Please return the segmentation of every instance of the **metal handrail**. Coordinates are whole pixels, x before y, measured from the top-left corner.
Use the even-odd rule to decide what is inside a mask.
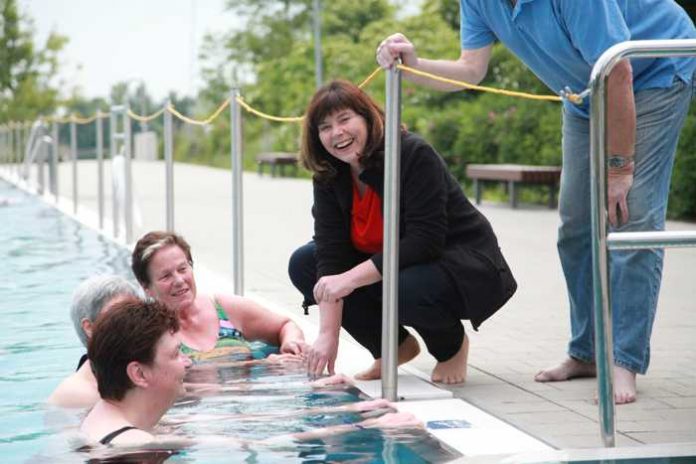
[[[642,248],[661,248],[671,246],[696,246],[696,233],[652,232],[608,234],[606,181],[606,118],[607,78],[615,65],[624,58],[652,58],[696,55],[696,40],[690,39],[662,40],[630,41],[618,44],[605,51],[593,67],[589,87],[591,91],[591,110],[590,129],[591,155],[590,159],[593,281],[596,362],[598,385],[598,398],[601,434],[605,447],[615,446],[615,428],[613,378],[613,365],[609,277],[608,250],[613,249]]]
[[[391,401],[397,401],[398,359],[398,328],[399,236],[400,170],[400,144],[401,70],[394,66],[386,72],[385,133],[384,204],[384,228],[383,233],[384,251],[383,256],[382,321],[382,397]]]
[[[231,151],[232,199],[232,252],[234,293],[243,297],[244,290],[243,225],[243,199],[242,172],[243,168],[242,123],[241,109],[238,99],[240,95],[238,88],[234,88],[230,94]]]

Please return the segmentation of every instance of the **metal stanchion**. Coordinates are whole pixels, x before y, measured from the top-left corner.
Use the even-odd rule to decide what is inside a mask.
[[[233,272],[234,290],[235,294],[240,295],[244,295],[244,282],[243,269],[244,265],[243,252],[243,203],[242,172],[243,168],[242,161],[242,132],[241,109],[237,99],[239,95],[239,90],[235,88],[230,92],[231,144],[232,197],[232,216],[233,220],[232,227]]]
[[[166,190],[166,227],[167,231],[174,232],[174,194],[173,151],[173,133],[172,114],[170,110],[171,102],[167,101],[164,113],[164,148],[165,168]]]
[[[114,238],[118,238],[119,234],[119,226],[120,222],[119,217],[119,202],[117,188],[115,180],[116,175],[115,171],[116,167],[115,161],[118,151],[117,143],[119,134],[117,124],[117,116],[118,112],[123,110],[121,106],[112,106],[110,110],[110,148],[112,179],[111,187],[112,205],[112,225],[113,229],[112,233]]]
[[[646,40],[620,43],[608,49],[594,65],[590,78],[591,102],[590,134],[591,206],[595,347],[595,359],[597,371],[599,415],[602,440],[607,447],[615,447],[615,427],[613,376],[613,358],[611,298],[609,282],[609,267],[608,252],[610,241],[616,243],[616,248],[626,249],[630,242],[635,243],[631,248],[647,248],[696,245],[696,234],[689,235],[682,233],[669,235],[664,232],[643,232],[637,236],[624,233],[608,234],[606,177],[607,111],[606,105],[607,91],[606,81],[611,71],[618,62],[625,58],[636,57],[640,58],[696,55],[696,40]]]
[[[123,113],[124,135],[124,157],[125,173],[124,177],[125,185],[125,203],[124,207],[125,219],[125,239],[126,243],[131,243],[133,239],[133,214],[132,175],[132,156],[131,133],[131,122],[128,113],[128,105],[126,105]]]
[[[50,189],[56,203],[58,202],[59,188],[58,173],[59,139],[59,123],[54,121],[52,128],[52,144],[51,163],[49,173],[49,177]]]
[[[98,183],[97,188],[99,229],[103,231],[104,225],[104,183],[103,160],[103,129],[102,114],[98,109],[97,111],[95,122],[96,128],[96,145],[97,167],[97,175]]]
[[[15,122],[14,138],[13,155],[13,174],[18,181],[19,177],[21,158],[20,154],[21,152],[21,139],[20,124]]]
[[[384,199],[384,233],[382,335],[382,397],[391,401],[398,401],[398,376],[398,304],[399,258],[398,250],[399,240],[400,169],[400,109],[401,75],[400,70],[394,66],[387,71],[386,82],[385,140]]]
[[[78,208],[78,180],[77,157],[77,146],[76,125],[75,121],[70,121],[70,142],[71,148],[72,170],[72,179],[73,207],[73,211],[76,215]]]
[[[40,151],[38,151],[39,155],[36,160],[37,166],[36,165],[37,173],[37,188],[39,195],[43,195],[45,192],[45,160],[47,159],[50,141],[50,137],[43,135],[37,138],[39,140],[36,142],[41,144]],[[41,129],[43,133],[43,126]]]

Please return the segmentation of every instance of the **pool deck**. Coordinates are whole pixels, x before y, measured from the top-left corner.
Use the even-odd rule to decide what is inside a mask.
[[[555,244],[559,213],[541,206],[521,205],[518,209],[484,202],[479,209],[488,217],[520,286],[512,300],[476,333],[466,324],[471,343],[467,383],[433,394],[440,397],[453,396],[488,413],[556,449],[602,447],[595,400],[596,379],[578,379],[566,382],[535,383],[532,376],[540,369],[564,359],[569,330],[567,296]],[[672,443],[696,445],[696,287],[693,273],[696,268],[696,249],[667,250],[662,289],[652,340],[652,360],[648,375],[638,377],[638,402],[616,407],[617,447],[634,447]],[[312,326],[317,320],[317,310],[310,310],[310,317],[302,316],[300,297],[287,278],[287,260],[292,251],[312,237],[312,189],[309,180],[265,177],[244,173],[244,205],[245,293],[290,312],[312,334]],[[191,243],[196,264],[231,283],[231,176],[228,171],[186,164],[175,164],[176,229]],[[164,188],[164,165],[160,162],[134,162],[134,197],[142,216],[134,235],[165,227]],[[96,163],[82,160],[77,173],[80,179],[80,217],[93,217],[96,210]],[[69,164],[60,165],[60,191],[62,207],[72,208],[69,198],[73,189]],[[409,364],[409,370],[427,378],[436,361],[425,352]],[[358,360],[363,365],[370,361],[365,351],[352,348],[350,361],[339,355],[338,370]],[[696,224],[668,222],[668,230],[696,229]],[[107,219],[111,214],[110,190],[106,192]],[[105,179],[110,179],[108,162]]]

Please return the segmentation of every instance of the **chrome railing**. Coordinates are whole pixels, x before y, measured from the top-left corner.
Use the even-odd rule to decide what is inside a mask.
[[[607,78],[616,64],[623,59],[636,58],[683,56],[696,56],[696,40],[647,40],[623,42],[608,49],[595,64],[590,77],[591,103],[590,136],[591,140],[591,207],[594,305],[596,364],[597,369],[599,416],[602,440],[607,447],[615,446],[615,421],[614,406],[611,304],[608,251],[622,249],[662,248],[676,246],[696,246],[696,232],[655,232],[609,233],[606,209],[607,201],[606,153],[607,135],[606,131],[607,111]]]

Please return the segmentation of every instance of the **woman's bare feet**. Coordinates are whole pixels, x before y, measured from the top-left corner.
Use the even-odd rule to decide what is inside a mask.
[[[417,356],[420,352],[420,348],[417,340],[413,336],[409,335],[398,348],[398,364],[401,365],[408,362]],[[355,379],[360,380],[375,380],[381,378],[381,358],[377,358],[368,369],[355,375]]]
[[[630,371],[620,366],[614,366],[614,398],[616,404],[625,404],[634,402],[636,399],[636,373]]]
[[[459,351],[451,358],[446,361],[438,362],[432,372],[431,377],[433,382],[448,384],[453,384],[462,383],[466,380],[468,355],[469,349],[469,338],[465,335]]]
[[[596,368],[594,363],[587,363],[570,357],[565,360],[556,366],[544,369],[538,372],[534,377],[535,381],[540,382],[565,381],[573,378],[588,377],[596,377]]]

